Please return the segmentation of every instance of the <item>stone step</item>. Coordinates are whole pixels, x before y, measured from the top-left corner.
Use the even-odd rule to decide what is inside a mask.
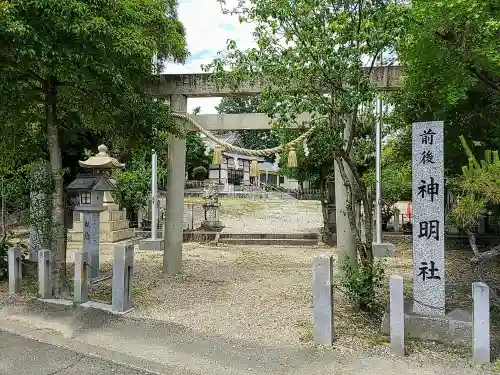
[[[315,245],[319,243],[319,233],[236,233],[220,233],[219,242],[237,244],[241,244],[280,245]],[[199,231],[184,231],[184,242],[201,242],[214,241],[217,232]]]
[[[311,232],[307,233],[246,233],[226,233],[222,232],[219,238],[234,238],[249,239],[247,238],[254,239],[307,239],[318,240],[318,233]]]
[[[222,238],[218,240],[221,243],[239,245],[275,245],[298,246],[311,246],[318,245],[318,239],[297,239],[275,238]]]

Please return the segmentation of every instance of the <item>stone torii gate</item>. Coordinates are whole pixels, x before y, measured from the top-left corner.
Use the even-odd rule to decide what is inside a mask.
[[[165,229],[163,264],[164,272],[171,274],[180,273],[182,266],[183,221],[186,141],[170,135],[169,142],[169,153],[168,162],[169,174],[167,184],[166,212],[164,225]],[[187,98],[192,97],[221,97],[239,95],[257,95],[262,91],[259,85],[242,84],[237,88],[217,85],[213,82],[211,74],[206,73],[200,74],[164,74],[155,76],[150,85],[150,92],[159,99],[164,100],[170,99],[170,105],[172,112],[187,113]],[[266,114],[215,114],[193,115],[194,120],[208,131],[223,130],[262,130],[271,129],[270,120]],[[382,92],[399,88],[402,70],[399,66],[382,66],[373,68],[370,79],[376,88]],[[337,238],[339,242],[344,238],[352,235],[347,217],[337,217]],[[194,127],[186,121],[179,119],[180,124],[188,131],[196,131]],[[302,114],[298,120],[307,121],[309,114]],[[338,199],[337,205],[338,209],[346,204]]]

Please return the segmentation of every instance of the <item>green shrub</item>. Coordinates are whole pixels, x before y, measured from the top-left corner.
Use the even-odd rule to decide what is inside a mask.
[[[345,261],[342,266],[343,274],[342,285],[345,290],[346,296],[350,302],[362,311],[373,312],[379,310],[382,306],[377,299],[377,291],[382,287],[384,275],[383,261],[378,260],[373,263],[367,265],[359,264],[357,269],[353,271],[348,261]]]
[[[0,236],[0,280],[4,279],[8,274],[8,249],[13,246],[13,245],[10,240],[10,236],[6,233],[5,234]]]
[[[201,180],[205,179],[208,173],[207,169],[203,166],[198,166],[192,169],[192,176],[197,180]]]

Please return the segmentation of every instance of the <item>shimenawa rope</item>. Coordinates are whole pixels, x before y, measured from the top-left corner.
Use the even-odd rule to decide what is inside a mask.
[[[206,130],[191,117],[187,114],[182,113],[172,112],[172,116],[183,119],[189,122],[197,129],[208,138],[220,146],[227,150],[230,150],[234,152],[249,156],[269,156],[277,153],[283,150],[292,149],[298,144],[312,134],[315,129],[314,125],[312,126],[304,133],[297,138],[285,144],[273,148],[256,150],[252,150],[235,146],[225,142],[221,140],[214,136],[211,132]]]

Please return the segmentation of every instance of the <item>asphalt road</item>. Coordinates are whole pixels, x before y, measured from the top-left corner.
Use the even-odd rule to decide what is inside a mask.
[[[94,357],[87,357],[78,353],[69,350],[27,339],[23,337],[0,331],[0,375],[108,375],[112,374],[127,375],[148,375],[149,373],[136,370],[107,361],[98,359]]]

